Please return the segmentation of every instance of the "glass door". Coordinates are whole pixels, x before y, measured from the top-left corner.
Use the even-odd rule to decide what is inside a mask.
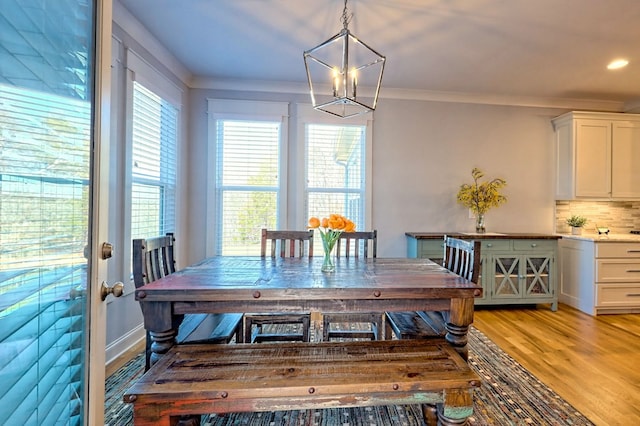
[[[96,29],[106,29],[96,25],[96,16],[105,18],[103,7],[108,9],[106,30],[110,37],[111,2],[79,0],[52,1],[44,0],[3,0],[0,9],[0,321],[0,424],[33,425],[79,425],[100,422],[104,396],[104,331],[89,327],[103,310],[95,283],[99,281],[101,267],[96,260],[100,236],[98,210],[91,207],[96,198],[99,163],[92,160],[100,148],[100,102],[103,89],[95,72],[101,61],[96,54]],[[86,361],[90,352],[100,366],[92,370]],[[87,403],[91,398],[99,409],[90,410]],[[93,371],[98,371],[96,379],[102,383],[94,383]]]

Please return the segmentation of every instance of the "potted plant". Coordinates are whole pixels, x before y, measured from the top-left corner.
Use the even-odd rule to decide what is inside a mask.
[[[496,207],[507,201],[506,197],[499,192],[506,185],[506,181],[501,178],[496,178],[489,181],[479,182],[484,175],[480,169],[474,168],[471,173],[474,183],[461,185],[457,197],[458,202],[471,210],[474,214],[476,218],[476,232],[481,233],[485,233],[484,217],[485,213],[492,207]]]
[[[571,217],[567,218],[566,222],[572,229],[572,234],[576,235],[580,235],[582,232],[582,228],[587,222],[587,218],[584,217],[579,215],[572,215]]]

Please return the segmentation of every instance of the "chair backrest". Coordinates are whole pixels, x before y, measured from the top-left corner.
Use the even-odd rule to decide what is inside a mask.
[[[444,260],[443,266],[449,270],[477,284],[480,270],[480,241],[467,241],[451,237],[444,236]]]
[[[175,239],[173,233],[168,233],[164,236],[160,236],[144,239],[133,239],[133,275],[135,287],[137,288],[173,273],[176,271],[174,252],[174,247]]]
[[[368,258],[370,253],[372,258],[377,258],[377,230],[373,230],[371,231],[347,232],[343,232],[337,242],[335,250],[336,256],[340,256],[344,253],[344,257],[349,257],[352,255],[357,258],[360,257],[361,248],[363,257]],[[369,250],[369,246],[371,246],[371,253]],[[341,249],[344,244],[344,251]]]
[[[271,240],[270,257],[276,257],[277,251],[280,257],[304,257],[306,252],[309,258],[313,256],[313,238],[314,230],[304,231],[274,230],[261,229],[261,256],[266,258],[267,252],[267,242]],[[279,250],[275,249],[279,246]]]

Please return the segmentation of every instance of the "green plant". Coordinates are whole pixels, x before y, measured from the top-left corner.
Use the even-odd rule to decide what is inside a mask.
[[[457,197],[457,201],[461,204],[470,209],[476,214],[484,214],[492,207],[497,207],[508,199],[500,193],[500,189],[506,186],[506,181],[501,178],[496,178],[490,181],[480,183],[478,180],[484,176],[483,172],[478,168],[474,168],[471,174],[474,180],[474,184],[465,184],[461,185]]]
[[[572,227],[577,227],[579,228],[584,226],[587,222],[587,218],[577,215],[572,215],[572,216],[566,219],[566,223]]]

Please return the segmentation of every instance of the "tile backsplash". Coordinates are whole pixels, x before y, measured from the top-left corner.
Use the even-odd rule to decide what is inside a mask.
[[[627,233],[633,229],[640,229],[640,201],[556,201],[556,232],[561,233],[571,233],[571,227],[566,224],[566,219],[573,215],[578,215],[586,217],[588,221],[584,228],[586,232],[596,232],[595,226],[608,227],[612,233]]]

